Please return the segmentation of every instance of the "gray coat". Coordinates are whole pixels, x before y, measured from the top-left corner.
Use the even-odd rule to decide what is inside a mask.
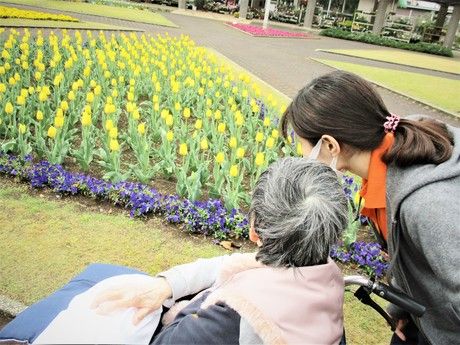
[[[392,263],[391,273],[396,283],[402,290],[427,307],[425,315],[420,318],[413,318],[418,327],[431,344],[460,344],[460,129],[449,127],[454,136],[454,152],[449,160],[439,165],[429,164],[414,166],[404,169],[393,166],[388,166],[387,179],[387,200],[388,248]],[[404,318],[400,310],[391,305],[389,312],[397,318]]]

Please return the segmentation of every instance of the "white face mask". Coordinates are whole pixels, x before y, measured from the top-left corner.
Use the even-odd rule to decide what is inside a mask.
[[[313,148],[308,157],[308,159],[317,160],[318,160],[322,145],[322,139],[319,139],[319,140]],[[337,171],[337,167],[338,155],[337,155],[333,157],[331,162],[329,166],[330,166],[330,168],[334,170],[338,176],[338,177],[342,177],[343,173],[338,170]]]

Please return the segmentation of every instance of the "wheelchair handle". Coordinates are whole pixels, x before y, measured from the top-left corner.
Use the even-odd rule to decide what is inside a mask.
[[[394,304],[413,315],[417,317],[421,317],[425,313],[426,309],[425,307],[404,293],[395,289],[385,284],[380,282],[376,282],[361,276],[348,276],[344,278],[345,282],[345,286],[353,285],[357,285],[362,286],[368,289],[372,292],[376,294],[380,297]]]

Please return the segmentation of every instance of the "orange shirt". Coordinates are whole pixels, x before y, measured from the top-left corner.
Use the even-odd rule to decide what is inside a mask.
[[[387,240],[387,231],[388,233],[386,214],[386,181],[387,165],[380,159],[384,154],[394,143],[394,135],[391,133],[387,133],[379,147],[372,151],[370,161],[368,172],[368,179],[363,179],[360,195],[365,201],[361,214],[368,217],[374,224],[384,239]]]

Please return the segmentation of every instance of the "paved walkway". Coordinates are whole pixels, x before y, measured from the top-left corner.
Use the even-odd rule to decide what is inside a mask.
[[[250,36],[230,28],[222,23],[221,17],[217,20],[199,17],[175,13],[160,13],[177,24],[180,28],[169,28],[103,17],[75,14],[71,15],[85,21],[93,21],[115,25],[139,28],[154,34],[167,32],[172,35],[188,34],[199,45],[213,48],[254,74],[291,98],[295,96],[298,90],[315,78],[334,69],[311,60],[308,57],[331,59],[394,69],[438,76],[453,79],[460,80],[460,76],[444,73],[374,61],[319,52],[315,49],[393,49],[350,41],[321,37],[313,39],[263,38]],[[401,115],[416,114],[425,114],[442,120],[460,127],[460,119],[456,119],[430,107],[382,88],[377,87],[390,111]],[[15,7],[32,8],[27,6],[19,6]],[[460,60],[458,53],[455,58]]]

